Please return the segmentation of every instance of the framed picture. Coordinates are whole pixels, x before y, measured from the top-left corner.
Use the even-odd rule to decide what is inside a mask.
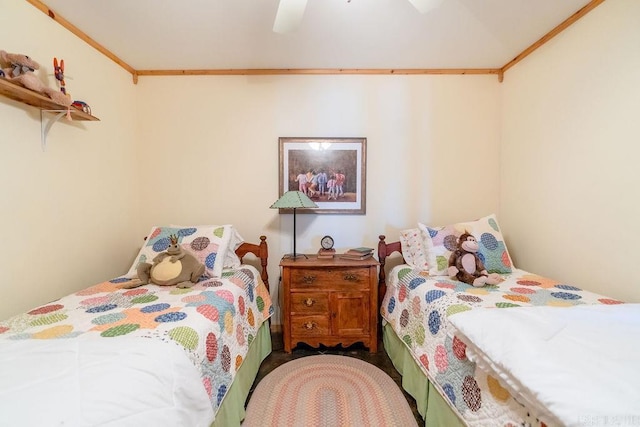
[[[315,214],[366,214],[366,138],[306,138],[280,137],[279,142],[279,197],[287,191],[302,191],[320,207],[315,209],[296,209],[296,213]],[[291,213],[292,210],[281,209],[279,213]]]

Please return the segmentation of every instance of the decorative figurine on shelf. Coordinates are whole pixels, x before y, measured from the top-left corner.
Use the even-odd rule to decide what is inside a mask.
[[[55,56],[53,60],[54,71],[54,75],[58,83],[61,92],[66,95],[70,98],[72,96],[66,92],[66,85],[64,72],[65,66],[63,58],[59,62]],[[82,111],[87,114],[91,115],[91,110],[90,106],[86,103],[79,100],[75,100],[70,104],[77,109]]]
[[[28,89],[47,96],[55,103],[68,108],[71,104],[71,98],[57,90],[48,87],[35,75],[34,71],[40,68],[39,64],[28,56],[21,54],[13,54],[0,50],[0,62],[8,64],[8,67],[3,68],[6,80],[21,85]]]
[[[91,115],[91,109],[89,105],[82,101],[77,100],[73,101],[72,106],[82,111],[87,114]]]
[[[54,70],[54,75],[59,84],[60,90],[63,94],[67,95],[65,84],[64,75],[64,61],[65,60],[61,59],[59,64],[58,65],[58,61],[56,57],[55,56],[53,60]]]

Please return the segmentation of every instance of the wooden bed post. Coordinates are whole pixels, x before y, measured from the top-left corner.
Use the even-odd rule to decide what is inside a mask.
[[[266,236],[260,236],[259,251],[259,256],[261,263],[261,277],[267,288],[269,290],[268,274],[267,270],[268,256],[268,247],[266,241]]]
[[[378,252],[378,260],[380,264],[379,269],[378,294],[380,302],[382,300],[386,292],[386,286],[385,267],[386,257],[388,256],[387,251],[387,246],[385,242],[386,235],[379,235]]]
[[[267,270],[268,258],[268,246],[266,240],[266,236],[262,235],[260,238],[260,243],[256,245],[251,243],[244,243],[235,251],[242,263],[243,258],[247,253],[251,253],[260,259],[261,269],[261,278],[268,290],[269,289],[268,274]]]
[[[379,235],[378,252],[378,259],[380,264],[379,269],[379,280],[378,289],[379,301],[383,301],[382,300],[386,292],[386,275],[385,270],[386,258],[394,252],[399,252],[401,255],[402,253],[401,241],[397,241],[390,243],[385,242],[386,235]]]

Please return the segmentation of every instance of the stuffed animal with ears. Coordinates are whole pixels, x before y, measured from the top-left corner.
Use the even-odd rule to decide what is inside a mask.
[[[64,77],[64,61],[62,58],[59,64],[58,59],[54,57],[53,61],[54,67],[54,75],[59,84],[60,90],[63,94],[67,95],[65,82]]]
[[[451,255],[449,259],[449,266],[448,270],[449,276],[463,282],[476,287],[481,287],[487,284],[494,285],[504,281],[497,273],[488,273],[478,255],[479,246],[475,237],[465,231],[457,240],[457,248]]]
[[[0,62],[7,65],[3,69],[6,79],[11,82],[23,86],[28,89],[45,95],[57,104],[67,107],[71,105],[72,101],[70,97],[60,91],[48,87],[35,75],[34,71],[39,69],[40,65],[28,56],[20,54],[16,54],[8,53],[0,49]]]
[[[153,260],[153,264],[145,263],[140,263],[137,268],[137,272],[139,280],[128,284],[125,288],[131,288],[150,283],[156,284],[162,286],[169,286],[176,285],[180,288],[188,288],[193,286],[205,272],[205,266],[197,260],[194,256],[179,245],[177,236],[173,235],[170,238],[170,244],[167,250],[157,255]]]

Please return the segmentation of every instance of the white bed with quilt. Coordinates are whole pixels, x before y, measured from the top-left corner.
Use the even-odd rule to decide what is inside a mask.
[[[246,399],[261,362],[272,351],[268,319],[273,311],[268,287],[267,266],[268,251],[265,236],[259,244],[244,243],[232,225],[187,227],[153,227],[128,274],[85,289],[6,320],[0,323],[0,424],[10,426],[227,426],[240,425]],[[193,287],[183,289],[173,286],[144,285],[131,289],[125,288],[135,280],[138,262],[150,261],[166,249],[171,235],[178,236],[178,243],[197,257],[206,266],[205,274]],[[249,252],[259,259],[261,271],[242,259]]]
[[[640,323],[640,305],[628,304],[514,268],[495,217],[491,215],[480,220],[443,227],[430,227],[419,223],[417,228],[402,231],[399,242],[386,243],[382,235],[378,249],[380,264],[384,348],[403,377],[403,387],[416,398],[418,408],[427,425],[514,426],[551,426],[640,425]],[[466,231],[476,237],[480,247],[480,256],[488,272],[499,273],[504,280],[499,284],[474,287],[447,276],[448,259],[458,236]],[[386,258],[394,251],[402,252],[403,264],[395,266],[385,275]]]

